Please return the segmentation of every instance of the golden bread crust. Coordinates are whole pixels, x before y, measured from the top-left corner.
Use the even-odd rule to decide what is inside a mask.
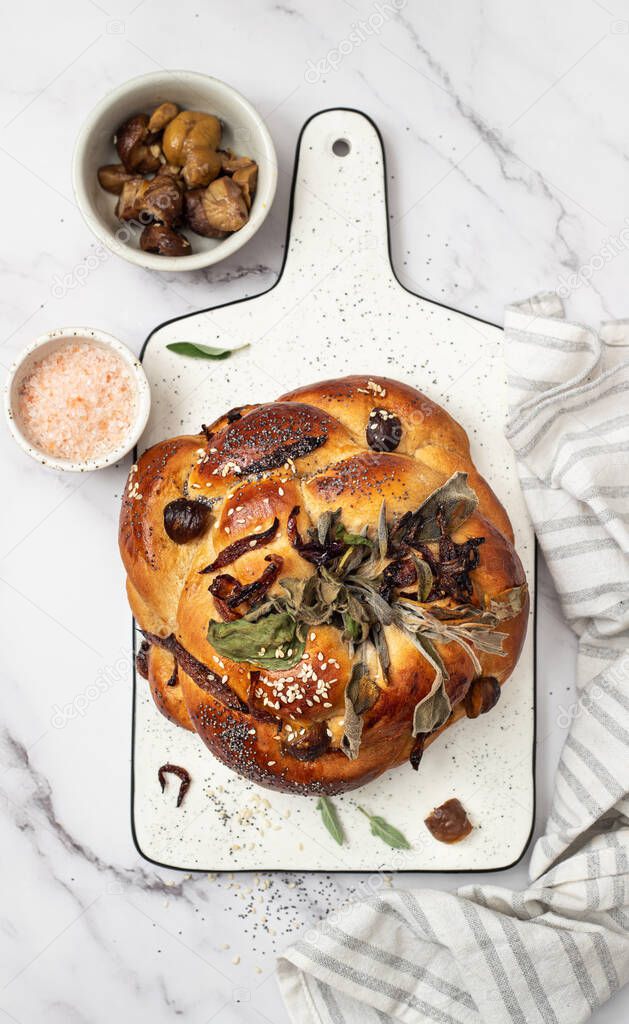
[[[422,737],[425,746],[463,714],[466,694],[478,675],[494,677],[502,686],[513,670],[525,636],[528,614],[525,579],[506,511],[472,464],[466,432],[440,407],[412,387],[386,378],[355,376],[300,388],[271,403],[234,410],[197,434],[163,441],[145,452],[131,472],[123,500],[120,522],[120,550],[127,573],[127,590],[134,616],[152,644],[148,661],[150,688],[159,709],[174,723],[197,732],[215,756],[241,774],[265,786],[298,793],[335,793],[358,786],[406,760],[418,743],[412,732],[414,707],[434,691],[435,666],[396,624],[383,625],[390,663],[385,672],[375,657],[368,669],[378,688],[378,698],[363,714],[359,754],[351,759],[343,748],[346,696],[355,660],[339,625],[319,624],[306,631],[304,655],[296,667],[265,667],[221,655],[208,639],[208,623],[239,619],[247,605],[230,612],[219,586],[255,587],[266,572],[271,580],[267,597],[282,595],[281,580],[308,580],[319,570],[301,554],[296,538],[307,538],[324,515],[340,509],[345,530],[375,538],[383,501],[389,525],[399,523],[456,473],[464,473],[478,500],[477,509],[450,533],[455,546],[482,538],[478,563],[468,572],[473,602],[479,609],[515,587],[525,594],[517,612],[501,623],[502,652],[472,651],[455,641],[433,643],[446,671],[445,691],[453,710],[447,722]],[[165,529],[165,509],[182,498],[208,513],[192,539],[176,540]],[[400,422],[394,450],[374,449],[367,432],[375,412]]]

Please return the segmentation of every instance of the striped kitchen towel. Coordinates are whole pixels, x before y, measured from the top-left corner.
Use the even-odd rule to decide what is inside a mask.
[[[544,295],[507,310],[504,334],[510,397],[507,433],[518,459],[520,477],[534,526],[569,622],[579,638],[579,664],[572,718],[558,769],[550,817],[530,859],[530,887],[521,893],[490,884],[463,887],[455,893],[422,890],[387,892],[328,918],[285,952],[277,967],[283,995],[293,1024],[388,1024],[393,1021],[490,1024],[580,1024],[629,980],[629,396],[629,322],[606,323],[599,332],[565,321],[558,297]]]

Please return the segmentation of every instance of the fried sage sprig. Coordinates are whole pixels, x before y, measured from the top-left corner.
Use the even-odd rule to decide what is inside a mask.
[[[503,656],[502,644],[507,635],[494,630],[499,621],[495,613],[481,612],[482,621],[472,619],[449,621],[438,618],[422,605],[401,597],[392,606],[394,622],[434,668],[435,674],[431,690],[415,707],[413,721],[413,736],[431,732],[443,725],[450,715],[452,708],[446,689],[448,673],[434,644],[455,643],[463,649],[470,659],[477,674],[482,674],[482,667],[474,649]]]
[[[345,692],[345,730],[340,749],[352,760],[359,754],[364,715],[381,695],[373,667],[377,662],[386,678],[390,661],[386,632],[391,626],[401,630],[435,672],[431,688],[413,711],[413,736],[429,734],[446,722],[452,711],[446,688],[448,674],[437,647],[455,642],[468,655],[478,675],[482,670],[476,651],[502,655],[505,635],[495,627],[517,614],[523,606],[526,587],[513,588],[479,608],[465,599],[473,592],[465,576],[477,563],[477,549],[483,538],[473,538],[458,546],[449,536],[476,510],[478,502],[465,473],[455,473],[444,485],[431,494],[415,512],[408,512],[390,532],[383,501],[375,537],[348,531],[341,521],[341,510],[324,513],[305,539],[297,529],[298,506],[292,510],[286,527],[290,541],[303,557],[317,568],[309,578],[281,578],[281,592],[267,594],[263,601],[236,622],[210,623],[208,638],[219,653],[266,668],[289,668],[300,660],[309,627],[331,623],[341,629],[355,664]],[[445,569],[439,562],[440,552],[448,557]],[[449,608],[443,597],[459,600]]]

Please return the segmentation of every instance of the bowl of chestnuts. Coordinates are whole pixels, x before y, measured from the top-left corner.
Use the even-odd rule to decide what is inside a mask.
[[[78,205],[90,229],[111,251],[142,267],[167,271],[187,271],[206,267],[235,253],[259,230],[272,205],[277,183],[277,164],[274,146],[263,119],[243,96],[222,81],[199,73],[173,71],[148,74],[125,83],[104,98],[90,114],[78,137],[73,160],[73,184]]]

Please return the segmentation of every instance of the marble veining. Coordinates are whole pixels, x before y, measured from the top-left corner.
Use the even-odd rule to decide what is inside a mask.
[[[22,347],[51,327],[84,323],[108,330],[138,351],[150,330],[169,318],[267,290],[282,264],[294,151],[302,123],[317,110],[340,105],[362,109],[378,123],[386,146],[392,259],[403,285],[429,298],[498,323],[505,304],[545,288],[559,288],[573,318],[589,322],[627,315],[626,197],[629,153],[625,131],[629,43],[629,5],[626,0],[512,4],[429,0],[262,3],[167,4],[164,0],[95,0],[79,5],[63,0],[55,5],[14,5],[5,28],[5,87],[0,98],[0,154],[5,198],[0,262],[3,284],[0,366],[5,370]],[[0,813],[2,817],[3,882],[0,910],[0,1019],[21,1024],[127,1021],[156,1024],[181,1017],[192,1024],[287,1023],[274,978],[274,953],[343,901],[391,884],[390,874],[181,875],[141,861],[131,842],[129,800],[131,732],[130,627],[115,539],[118,506],[129,463],[80,479],[47,472],[18,452],[2,431],[3,482],[0,585],[3,631]],[[236,85],[265,115],[281,161],[277,200],[260,233],[235,257],[200,274],[149,273],[107,254],[84,225],[71,194],[70,156],[81,121],[107,90],[129,77],[161,68],[207,71]],[[544,566],[539,567],[537,831],[548,808],[552,777],[572,703],[573,637],[565,627]],[[629,998],[623,993],[594,1017],[598,1024],[617,1024],[626,1018]],[[452,878],[400,876],[399,885],[451,886]],[[523,885],[527,870],[524,865],[492,878],[498,884]]]

